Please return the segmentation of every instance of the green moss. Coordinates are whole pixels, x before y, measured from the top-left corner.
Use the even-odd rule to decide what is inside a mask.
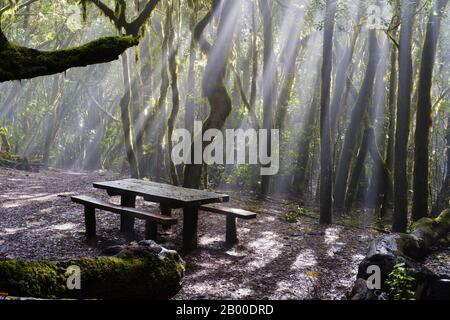
[[[143,257],[138,256],[122,258],[118,257],[83,258],[62,262],[48,261],[34,262],[9,260],[0,262],[0,291],[9,293],[11,295],[44,298],[104,299],[168,299],[178,292],[182,275],[184,271],[184,264],[172,256],[168,256],[161,260],[155,255]],[[69,276],[66,271],[70,265],[79,266],[81,273],[81,290],[69,290],[66,283]]]
[[[441,224],[445,224],[450,226],[450,209],[446,209],[448,210],[444,210],[435,220],[437,223]]]
[[[120,36],[116,37],[104,37],[88,43],[84,45],[68,49],[45,52],[19,46],[9,43],[0,50],[0,82],[11,80],[15,80],[26,79],[63,72],[72,67],[78,67],[107,62],[115,60],[127,49],[138,44],[138,39],[127,36]]]
[[[8,260],[0,262],[0,291],[12,292],[16,295],[23,296],[29,296],[53,298],[61,294],[64,290],[63,284],[65,283],[65,279],[63,275],[65,271],[59,267],[57,263],[47,261],[38,263],[31,263],[23,261]]]

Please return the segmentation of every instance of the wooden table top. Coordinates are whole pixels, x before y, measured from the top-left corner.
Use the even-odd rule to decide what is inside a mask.
[[[138,196],[142,196],[147,201],[155,202],[170,206],[174,208],[183,207],[190,205],[199,205],[212,203],[229,202],[229,196],[224,194],[220,194],[212,192],[201,190],[179,187],[167,184],[135,179],[125,179],[120,180],[101,182],[97,182],[92,185],[96,188],[107,190],[110,195],[121,195],[125,194]]]

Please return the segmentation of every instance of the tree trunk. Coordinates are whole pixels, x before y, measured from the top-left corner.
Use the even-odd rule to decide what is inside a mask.
[[[10,153],[11,149],[11,147],[8,140],[6,133],[2,132],[2,128],[0,126],[0,132],[1,144],[1,148],[0,150],[7,153]]]
[[[444,181],[440,191],[437,197],[437,199],[432,212],[433,216],[438,216],[439,212],[449,207],[450,203],[450,113],[447,118],[447,124],[446,147],[447,163],[446,168],[446,177]]]
[[[364,164],[368,150],[370,135],[370,128],[366,128],[364,131],[362,140],[361,145],[358,152],[353,170],[349,182],[345,200],[345,207],[346,211],[351,209],[353,204],[354,199],[358,188],[358,182],[359,184],[361,174],[364,168]]]
[[[395,139],[394,182],[394,216],[392,228],[394,232],[405,232],[407,227],[408,201],[407,161],[407,150],[409,130],[412,83],[412,59],[411,55],[412,43],[412,36],[414,19],[414,15],[418,4],[418,0],[404,0],[401,12],[401,25],[399,47],[399,79],[397,103],[397,114]]]
[[[333,97],[330,108],[330,117],[332,136],[334,136],[336,128],[336,125],[338,121],[340,108],[343,103],[344,90],[349,70],[351,64],[354,51],[355,47],[360,31],[360,25],[356,26],[351,37],[349,46],[346,50],[342,58],[336,71],[336,74],[333,93]],[[360,4],[358,11],[358,17],[355,23],[359,24],[362,6]]]
[[[431,108],[432,104],[431,97],[432,78],[435,59],[437,42],[439,34],[442,14],[449,0],[435,0],[433,7],[430,13],[422,54],[422,59],[418,87],[418,99],[416,121],[414,160],[413,199],[412,216],[412,220],[415,221],[423,217],[428,216],[428,212],[429,156],[429,139],[431,123]]]
[[[87,142],[86,150],[86,154],[83,167],[88,170],[98,170],[101,166],[101,145],[100,145],[104,135],[104,126],[101,120],[99,108],[95,108],[92,104],[89,107],[86,126],[85,125],[86,132],[85,134]],[[101,89],[98,87],[97,91]]]
[[[165,107],[168,90],[170,84],[168,72],[168,60],[169,56],[168,49],[168,44],[170,29],[171,8],[169,6],[166,11],[165,20],[162,37],[161,68],[160,72],[161,76],[161,80],[159,96],[155,105],[152,110],[145,115],[142,120],[136,133],[136,141],[144,142],[144,138],[153,124],[156,132],[156,146],[155,155],[152,159],[155,169],[155,180],[160,182],[160,177],[162,170],[162,166],[164,155],[163,156],[162,143],[167,129],[165,115]]]
[[[202,84],[204,96],[208,99],[210,106],[210,113],[208,118],[203,125],[203,130],[214,129],[221,129],[230,113],[232,109],[231,101],[224,83],[227,63],[235,31],[239,18],[241,1],[226,1],[223,7],[219,24],[217,39],[222,40],[216,42],[213,46],[209,45],[202,36],[204,28],[209,24],[213,13],[220,3],[220,1],[214,0],[212,9],[205,18],[200,21],[195,30],[196,38],[202,48],[208,55],[208,60]],[[184,179],[184,186],[191,188],[199,188],[200,184],[203,164],[198,164],[192,163],[185,166]],[[193,145],[191,155],[193,161],[194,147]],[[206,145],[202,144],[202,152]],[[201,137],[194,137],[194,139],[201,139]]]
[[[294,181],[294,188],[298,194],[299,198],[303,198],[307,186],[306,179],[307,173],[307,169],[310,157],[310,148],[316,126],[317,111],[319,108],[319,103],[320,81],[321,79],[320,74],[320,67],[318,71],[316,81],[314,88],[313,95],[310,107],[304,125],[303,135],[301,138],[299,145],[299,152],[297,160],[297,170],[296,175]],[[318,66],[321,67],[319,62]]]
[[[177,65],[176,61],[178,50],[174,48],[173,44],[175,35],[173,29],[173,25],[171,25],[168,43],[169,67],[171,78],[172,102],[172,108],[171,113],[168,120],[167,136],[168,142],[168,154],[170,175],[172,180],[172,183],[177,186],[179,185],[179,181],[175,164],[173,163],[171,154],[173,146],[172,137],[176,119],[179,111],[180,97],[179,98],[178,82]]]
[[[131,177],[139,179],[140,175],[137,156],[135,150],[132,125],[131,120],[130,110],[131,98],[131,88],[127,54],[125,53],[122,57],[122,66],[124,89],[124,94],[120,101],[121,119],[124,136],[124,140],[126,156],[130,167],[130,171]]]
[[[195,42],[192,38],[190,49],[189,61],[188,74],[187,87],[186,98],[185,105],[186,103],[185,118],[185,128],[193,135],[195,116],[195,111],[196,107],[195,100],[195,92],[196,76],[195,69],[196,53]]]
[[[386,168],[390,173],[390,177],[384,181],[384,188],[385,194],[381,205],[380,216],[385,216],[387,210],[393,200],[393,188],[388,187],[392,184],[392,176],[394,164],[394,144],[395,140],[396,102],[397,80],[398,75],[397,72],[397,49],[395,46],[391,45],[390,61],[389,90],[388,102],[389,108],[387,116],[387,131],[388,131],[386,152],[385,157]],[[396,32],[394,34],[395,37]]]
[[[263,19],[264,48],[263,59],[263,107],[263,129],[267,130],[268,134],[267,145],[268,155],[269,157],[272,143],[270,132],[273,128],[273,110],[275,102],[275,89],[276,73],[275,58],[273,48],[273,26],[271,5],[268,0],[259,0],[261,14]],[[265,198],[268,194],[270,186],[271,177],[268,175],[263,175],[261,178],[261,188],[260,197]]]
[[[344,209],[344,203],[347,186],[347,182],[355,147],[360,125],[364,115],[367,111],[372,99],[374,82],[377,68],[380,57],[376,34],[376,30],[373,29],[369,31],[369,44],[368,48],[369,52],[369,58],[363,83],[362,84],[357,101],[352,113],[349,125],[345,135],[344,145],[342,150],[337,172],[334,199],[334,210],[340,210]]]
[[[332,170],[331,151],[330,104],[331,84],[332,62],[332,52],[334,28],[334,21],[336,13],[337,0],[327,0],[325,16],[323,50],[323,57],[321,75],[322,79],[321,88],[320,111],[320,132],[321,148],[320,152],[321,156],[320,191],[320,224],[328,224],[332,223]]]

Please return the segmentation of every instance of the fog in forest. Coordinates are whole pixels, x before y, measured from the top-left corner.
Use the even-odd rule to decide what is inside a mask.
[[[283,220],[294,220],[290,214],[309,214],[322,225],[344,222],[365,230],[404,233],[423,217],[436,217],[449,206],[450,194],[450,8],[447,0],[153,0],[42,0],[0,1],[0,166],[22,169],[35,163],[43,170],[61,170],[76,174],[111,174],[189,188],[236,194],[271,203],[282,203]],[[230,150],[227,146],[227,129],[242,134]],[[176,161],[172,153],[180,151],[180,138],[184,132],[187,139],[180,159],[189,160],[182,163]],[[204,163],[204,151],[216,159],[216,163]],[[246,164],[227,161],[245,154]],[[260,174],[272,165],[276,167],[275,174]]]

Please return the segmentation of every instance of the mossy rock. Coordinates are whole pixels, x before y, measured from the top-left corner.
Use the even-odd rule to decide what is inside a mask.
[[[184,273],[184,263],[176,252],[167,250],[151,242],[146,242],[123,247],[117,255],[93,258],[82,258],[66,261],[29,261],[7,260],[0,261],[0,291],[13,296],[19,296],[52,299],[168,299],[175,295],[181,288],[180,283]],[[75,266],[79,267],[81,279],[81,288],[70,290],[67,285],[68,278],[72,274],[67,271],[69,266]]]
[[[426,299],[436,295],[441,297],[441,292],[446,292],[448,283],[435,274],[424,266],[420,262],[439,241],[448,237],[450,230],[450,210],[445,210],[436,219],[422,218],[411,226],[411,233],[407,234],[401,233],[395,233],[382,235],[375,239],[370,243],[368,252],[366,256],[359,265],[357,279],[366,280],[372,274],[367,272],[369,266],[379,266],[381,273],[381,291],[386,290],[386,281],[396,265],[403,263],[405,267],[411,270],[411,275],[417,282],[416,299]],[[364,297],[357,289],[352,297]]]

